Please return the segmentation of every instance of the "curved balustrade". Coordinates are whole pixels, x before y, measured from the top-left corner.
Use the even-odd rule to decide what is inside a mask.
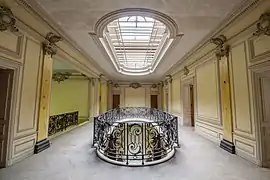
[[[174,156],[176,147],[179,147],[178,136],[178,118],[166,112],[160,110],[143,107],[130,107],[128,108],[121,108],[108,111],[94,118],[93,147],[97,148],[97,155],[102,159],[109,162],[120,165],[133,166],[140,166],[157,164],[165,161]]]

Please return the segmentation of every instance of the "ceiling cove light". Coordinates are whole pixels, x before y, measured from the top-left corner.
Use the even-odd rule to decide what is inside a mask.
[[[145,9],[135,9],[125,9],[113,12],[108,14],[103,17],[96,23],[95,32],[89,34],[94,38],[95,42],[103,46],[99,46],[104,53],[112,62],[118,72],[127,75],[146,75],[154,72],[160,62],[165,56],[169,49],[172,49],[173,45],[181,38],[183,34],[177,34],[178,29],[176,23],[168,16],[156,11]]]

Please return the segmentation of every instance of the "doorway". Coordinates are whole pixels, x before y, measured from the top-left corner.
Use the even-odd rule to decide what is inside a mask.
[[[151,95],[151,108],[159,109],[158,108],[158,95]]]
[[[118,94],[114,94],[113,97],[113,102],[112,107],[113,109],[121,107],[120,106],[120,95]]]
[[[256,100],[259,114],[258,131],[260,133],[261,151],[261,163],[262,167],[269,168],[270,168],[270,93],[269,95],[270,87],[270,71],[269,71],[255,75],[257,76],[255,85],[258,91],[257,90],[256,96]]]
[[[7,163],[7,150],[8,138],[9,126],[10,118],[11,98],[12,91],[13,77],[14,72],[13,70],[5,69],[1,69],[0,67],[0,85],[1,83],[0,90],[0,168],[6,167]]]
[[[190,124],[193,128],[195,126],[194,113],[194,89],[192,84],[190,84],[189,87],[190,103]]]
[[[182,110],[183,118],[182,116],[183,121],[184,122],[182,122],[184,126],[188,126],[193,127],[195,126],[195,106],[194,89],[193,80],[189,80],[185,82],[181,85],[181,96],[183,100],[182,103]]]

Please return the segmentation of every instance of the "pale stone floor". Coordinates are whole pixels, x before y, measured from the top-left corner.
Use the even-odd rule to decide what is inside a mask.
[[[155,166],[134,168],[117,166],[106,163],[97,158],[93,149],[91,150],[92,124],[88,124],[76,129],[54,139],[50,148],[43,152],[18,163],[8,168],[0,170],[0,180],[270,180],[270,170],[260,168],[249,162],[237,156],[229,154],[221,149],[215,144],[201,137],[188,128],[180,128],[181,146],[176,155],[175,158],[166,163]]]

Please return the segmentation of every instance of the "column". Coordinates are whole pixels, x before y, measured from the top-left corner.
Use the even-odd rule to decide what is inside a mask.
[[[230,92],[229,65],[229,51],[230,47],[226,43],[227,39],[225,36],[221,35],[219,37],[211,39],[211,42],[217,45],[216,52],[215,52],[217,59],[219,67],[219,84],[221,100],[220,104],[221,108],[221,116],[223,127],[223,138],[220,144],[220,147],[225,150],[233,154],[235,153],[235,147],[233,141],[233,124],[232,119],[231,98]]]
[[[56,54],[57,49],[55,43],[59,42],[61,39],[61,37],[49,32],[46,37],[46,41],[43,44],[44,48],[43,49],[43,58],[42,67],[41,82],[39,110],[38,122],[37,131],[37,141],[36,143],[34,153],[38,153],[50,147],[50,143],[48,139],[49,116],[50,106],[51,89],[52,73],[52,56]]]

